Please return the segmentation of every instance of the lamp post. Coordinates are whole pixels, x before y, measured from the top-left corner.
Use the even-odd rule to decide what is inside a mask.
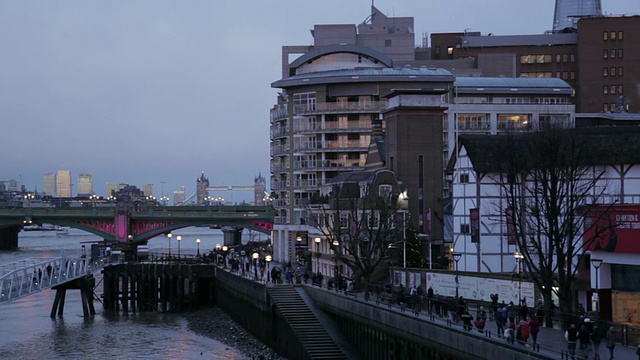
[[[246,254],[245,250],[241,250],[240,255],[241,256],[241,260],[242,264],[241,263],[242,269],[242,273],[244,277],[245,273],[245,258]]]
[[[519,320],[521,320],[520,316],[521,312],[522,304],[521,283],[522,275],[522,259],[525,257],[519,252],[515,252],[514,255],[515,258],[517,263],[518,281],[518,309]]]
[[[254,274],[256,281],[258,278],[258,274],[257,269],[259,254],[258,252],[254,252],[252,255],[252,257],[254,261]]]
[[[339,250],[338,248],[340,244],[338,240],[336,239],[334,239],[332,243],[332,244],[334,248],[335,256],[334,273],[334,277],[338,278],[338,260]]]
[[[271,255],[267,255],[266,254],[265,259],[267,266],[266,271],[267,275],[267,279],[266,282],[269,282],[270,274],[269,269],[269,265],[272,260],[272,256]]]
[[[160,200],[163,204],[163,206],[165,209],[166,211],[166,205],[169,200],[169,197],[166,196],[162,196],[160,199]]]
[[[180,259],[180,243],[182,239],[182,238],[179,234],[176,239],[177,239],[178,247],[178,259]]]
[[[458,262],[461,258],[461,254],[459,253],[453,253],[452,256],[455,262],[455,277],[456,289],[456,293],[455,294],[457,299],[459,296],[459,283],[458,266]]]
[[[593,293],[592,298],[593,303],[595,303],[595,318],[596,324],[598,324],[599,318],[600,307],[599,294],[599,275],[598,273],[603,261],[602,259],[591,259],[591,263],[595,269],[595,277],[596,291]]]
[[[321,238],[317,237],[313,239],[316,245],[316,249],[317,267],[317,271],[319,274],[320,270],[320,257],[321,255],[320,250],[320,246]]]
[[[221,255],[220,253],[222,249],[222,247],[220,243],[217,243],[215,246],[216,255],[215,264],[218,265],[219,263],[219,258]]]
[[[201,240],[202,239],[198,238],[196,239],[197,247],[197,256],[199,256],[200,255],[199,248]]]
[[[31,206],[31,200],[35,198],[35,195],[31,193],[27,193],[29,194],[24,195],[24,197],[27,201],[27,205],[29,209]]]
[[[208,202],[207,203],[208,211],[210,211],[211,203],[214,199],[213,197],[209,196],[208,196],[204,198],[204,201]]]
[[[408,202],[409,198],[406,190],[399,195],[398,200],[399,207],[402,211],[402,216],[403,214],[402,220],[403,242],[403,267],[406,268],[407,266],[407,256],[406,245],[407,241],[406,236],[406,215],[408,208]]]
[[[168,234],[167,235],[169,248],[168,246],[168,258],[172,257],[171,256],[171,242],[172,234],[170,233]]]
[[[226,268],[226,257],[228,249],[228,248],[226,245],[222,247],[223,257],[223,268]]]

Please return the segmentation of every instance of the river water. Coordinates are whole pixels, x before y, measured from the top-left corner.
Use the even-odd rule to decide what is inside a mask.
[[[94,301],[96,316],[84,319],[79,290],[67,291],[63,317],[50,318],[50,314],[55,294],[54,290],[46,290],[0,306],[0,359],[99,359],[103,358],[126,359],[249,359],[238,351],[210,338],[201,336],[189,330],[185,319],[178,314],[154,313],[105,313],[100,301]],[[72,228],[67,236],[58,236],[53,232],[20,232],[19,237],[19,249],[15,251],[0,251],[0,265],[33,257],[80,256],[83,243],[89,250],[90,242],[100,241],[100,237]],[[213,249],[216,243],[222,243],[223,237],[221,231],[205,228],[189,228],[176,231],[170,245],[166,237],[159,237],[149,241],[150,252],[167,252],[170,246],[172,254],[177,254],[178,247],[175,237],[181,235],[181,254],[195,255],[198,248],[196,238],[202,239],[199,246],[201,252],[208,252]],[[96,296],[102,295],[102,284],[97,276]]]

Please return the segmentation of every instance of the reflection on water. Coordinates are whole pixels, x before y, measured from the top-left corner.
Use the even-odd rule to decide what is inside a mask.
[[[99,300],[94,302],[97,315],[84,319],[79,290],[67,290],[63,317],[50,318],[50,314],[55,294],[55,290],[46,290],[0,306],[0,359],[90,359],[109,358],[122,359],[126,358],[145,359],[246,359],[240,353],[215,340],[198,335],[188,330],[186,321],[178,314],[146,313],[105,313]],[[62,238],[51,235],[20,233],[18,251],[0,252],[0,264],[16,261],[28,257],[58,256],[62,253],[76,256],[80,254],[81,243],[100,240],[95,236],[78,231],[70,236]],[[98,286],[95,291],[98,296],[102,293],[102,283],[97,279]],[[216,237],[209,232],[198,236],[211,236],[214,242]]]

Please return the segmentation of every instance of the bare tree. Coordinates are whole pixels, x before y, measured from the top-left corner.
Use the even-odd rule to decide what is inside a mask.
[[[564,315],[573,312],[575,304],[574,291],[578,266],[585,255],[584,249],[595,237],[588,239],[584,238],[589,222],[585,223],[585,214],[602,199],[607,187],[603,177],[607,171],[604,167],[595,165],[588,138],[578,132],[551,127],[535,132],[505,136],[496,150],[500,171],[494,180],[499,184],[502,194],[506,199],[508,212],[506,216],[509,241],[514,241],[523,257],[524,264],[532,280],[543,296],[546,315],[553,312],[552,293],[556,294],[559,300],[559,309]],[[551,325],[551,318],[547,316],[547,326]]]
[[[402,243],[401,226],[402,218],[399,214],[397,201],[398,195],[397,187],[392,191],[380,194],[374,191],[370,185],[362,187],[362,183],[352,187],[343,184],[334,186],[331,197],[327,203],[313,205],[309,207],[310,225],[322,234],[323,241],[326,241],[338,260],[348,266],[353,271],[355,283],[363,288],[367,297],[370,291],[371,278],[381,267],[388,258],[389,254],[389,245]]]

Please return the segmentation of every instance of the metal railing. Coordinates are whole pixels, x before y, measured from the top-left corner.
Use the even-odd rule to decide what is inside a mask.
[[[12,263],[6,264],[0,266],[0,304],[6,303],[49,288],[61,284],[92,274],[101,270],[108,265],[119,263],[119,260],[111,260],[104,258],[93,261],[87,258],[79,258],[60,257],[56,258],[35,258],[27,259]]]

